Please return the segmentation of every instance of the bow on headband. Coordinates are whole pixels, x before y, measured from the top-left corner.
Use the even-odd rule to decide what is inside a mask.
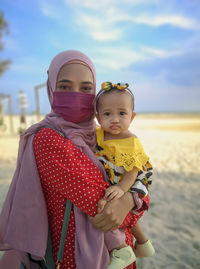
[[[101,90],[108,91],[110,91],[112,89],[124,90],[128,88],[129,86],[129,84],[127,83],[118,83],[112,84],[111,82],[105,81],[107,82],[103,82],[101,85]]]

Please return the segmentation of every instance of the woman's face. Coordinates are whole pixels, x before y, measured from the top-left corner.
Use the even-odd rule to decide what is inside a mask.
[[[94,94],[95,93],[95,89],[94,85],[93,76],[91,71],[87,66],[77,63],[70,63],[72,64],[67,64],[62,67],[59,72],[57,78],[55,91],[79,92],[83,92],[85,93]]]

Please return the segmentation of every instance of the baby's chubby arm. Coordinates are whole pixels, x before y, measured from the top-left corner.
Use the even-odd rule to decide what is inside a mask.
[[[119,198],[126,193],[135,182],[136,179],[138,174],[139,169],[136,167],[134,167],[133,170],[129,171],[130,172],[125,171],[123,176],[119,183],[115,185],[111,186],[110,187],[106,189],[104,197],[107,201],[113,200],[113,199],[115,200]]]

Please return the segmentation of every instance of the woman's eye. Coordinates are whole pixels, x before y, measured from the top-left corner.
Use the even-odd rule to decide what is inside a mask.
[[[82,87],[82,90],[85,91],[92,91],[94,89],[91,87]]]
[[[70,90],[70,87],[67,85],[60,85],[59,84],[58,89],[63,90]]]

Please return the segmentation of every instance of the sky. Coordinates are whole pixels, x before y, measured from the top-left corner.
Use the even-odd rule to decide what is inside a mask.
[[[36,108],[34,86],[46,83],[49,64],[53,57],[61,51],[71,49],[80,50],[91,58],[95,65],[97,74],[97,92],[103,81],[120,82],[128,82],[135,96],[135,111],[139,113],[144,112],[187,112],[200,111],[200,0],[91,0],[7,0],[1,0],[0,7],[9,26],[9,34],[4,34],[3,38],[4,44],[4,50],[0,52],[0,60],[11,59],[12,63],[9,69],[0,78],[0,93],[8,94],[12,96],[13,113],[19,113],[19,91],[23,90],[28,100],[27,113],[33,113]],[[45,87],[40,89],[40,107],[42,113],[48,113],[50,109]],[[6,111],[6,101],[4,101]]]

